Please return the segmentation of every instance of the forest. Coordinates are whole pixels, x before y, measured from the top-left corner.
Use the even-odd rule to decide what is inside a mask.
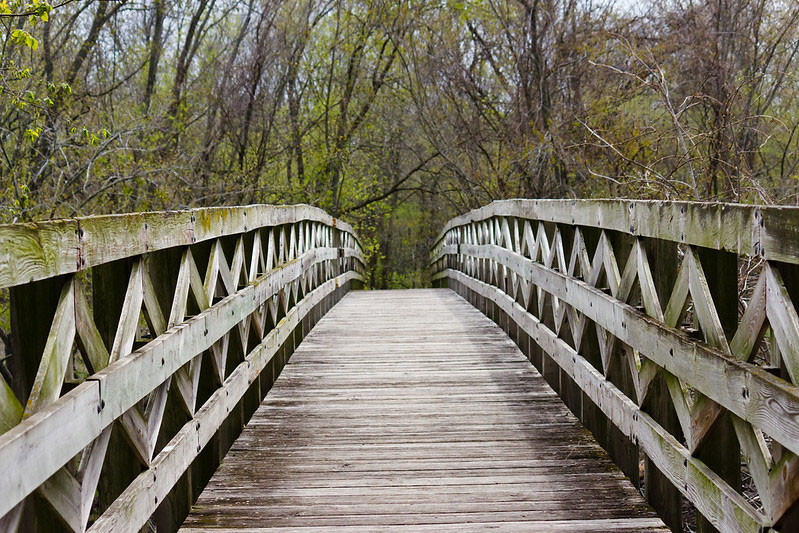
[[[799,204],[799,4],[794,0],[651,0],[647,2],[582,0],[58,0],[1,0],[0,102],[0,224],[81,215],[257,203],[310,203],[352,223],[363,240],[370,287],[413,287],[427,284],[426,264],[430,247],[446,219],[497,199],[610,197],[785,204]]]

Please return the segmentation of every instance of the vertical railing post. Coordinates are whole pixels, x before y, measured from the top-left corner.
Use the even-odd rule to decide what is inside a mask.
[[[608,441],[606,450],[612,459],[637,488],[640,487],[639,449],[637,445],[632,441],[608,419]],[[635,397],[635,388],[629,366],[623,363],[625,357],[620,341],[616,341],[614,351],[607,356],[612,360],[616,360],[616,364],[610,364],[607,379],[626,395],[631,398]],[[619,268],[623,270],[635,243],[635,237],[628,234],[614,232],[608,234],[611,249],[616,258]]]
[[[647,501],[657,512],[667,526],[676,531],[682,531],[682,506],[683,498],[681,493],[647,456],[644,456],[644,485]],[[676,243],[653,239],[645,239],[644,243],[655,287],[662,309],[664,311],[677,277],[678,263]],[[679,437],[682,433],[681,427],[666,385],[662,373],[658,373],[657,377],[652,381],[645,401],[642,407],[648,413],[669,433]]]
[[[799,302],[799,265],[773,262],[769,263],[779,270],[784,284],[791,301],[795,303]],[[776,529],[780,531],[799,531],[799,501],[796,501],[785,513],[778,523]],[[772,354],[771,366],[776,366],[776,369],[782,379],[788,380],[789,376],[784,359],[775,357]],[[781,446],[777,444],[773,449],[774,456],[782,456],[783,453],[790,453]]]
[[[592,400],[587,393],[582,392],[582,414],[581,421],[592,433],[599,444],[607,450],[608,444],[608,429],[607,418],[602,411]],[[602,371],[602,364],[595,323],[586,319],[586,326],[579,352],[597,370]],[[602,232],[596,228],[586,227],[581,231],[589,258],[593,260]],[[582,272],[583,281],[588,280],[589,272]]]
[[[729,343],[738,327],[738,256],[729,252],[699,248],[697,255],[707,278],[708,286],[723,329]],[[740,445],[730,417],[723,412],[718,418],[697,450],[694,455],[700,459],[733,487],[741,488],[741,464]],[[697,516],[697,533],[707,533],[718,531],[703,516]]]
[[[110,350],[113,344],[119,321],[131,270],[132,261],[127,258],[97,266],[92,269],[92,296],[94,321],[106,346]],[[106,463],[115,467],[104,469],[99,479],[98,490],[101,509],[105,509],[112,503],[138,474],[141,468],[139,461],[128,444],[120,424],[114,423],[105,458]]]
[[[182,257],[184,252],[183,248],[170,248],[150,254],[149,260],[150,276],[163,315],[168,321],[174,295]],[[152,521],[158,531],[167,531],[176,529],[190,510],[193,499],[191,480],[193,467],[187,470],[163,501],[152,517]],[[170,387],[159,434],[158,446],[162,447],[176,434],[187,420],[187,416],[182,408],[177,387]]]

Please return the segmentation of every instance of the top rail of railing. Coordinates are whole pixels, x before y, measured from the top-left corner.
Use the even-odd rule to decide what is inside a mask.
[[[494,216],[518,217],[562,224],[597,228],[717,250],[723,250],[750,257],[758,256],[765,259],[797,264],[799,260],[799,208],[780,206],[759,206],[725,203],[608,199],[586,200],[546,199],[542,200],[515,199],[496,201],[450,220],[439,235],[439,240],[452,228]]]
[[[300,221],[315,221],[354,235],[352,226],[331,216],[321,209],[308,205],[295,205],[281,206],[257,204],[244,206],[200,208],[176,211],[149,212],[81,217],[40,222],[0,225],[0,288],[15,286],[59,275],[78,272],[108,262],[174,247],[187,246],[217,238],[244,233],[259,228],[291,224]]]

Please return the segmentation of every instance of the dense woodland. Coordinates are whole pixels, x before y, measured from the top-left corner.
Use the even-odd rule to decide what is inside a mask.
[[[794,0],[659,0],[619,3],[584,0],[75,0],[0,0],[3,34],[0,52],[0,223],[89,214],[252,203],[313,203],[355,224],[367,251],[372,287],[406,287],[426,283],[424,267],[432,239],[449,217],[499,198],[622,197],[799,204],[799,4]]]

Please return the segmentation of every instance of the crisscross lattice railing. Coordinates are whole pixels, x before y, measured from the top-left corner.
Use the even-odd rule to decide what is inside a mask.
[[[80,218],[26,225],[0,226],[0,284],[10,302],[11,355],[4,361],[0,395],[0,529],[136,531],[148,522],[165,530],[175,528],[245,422],[258,405],[293,348],[321,315],[360,279],[363,266],[359,242],[349,226],[310,206],[254,206]]]
[[[724,531],[751,531],[775,526],[788,530],[796,526],[799,471],[799,348],[799,208],[756,207],[737,205],[636,201],[513,200],[492,203],[449,222],[432,252],[435,281],[454,289],[502,325],[633,481],[643,483],[648,498],[673,527],[680,527],[680,492],[710,524]],[[639,478],[639,460],[645,464],[643,479]]]

